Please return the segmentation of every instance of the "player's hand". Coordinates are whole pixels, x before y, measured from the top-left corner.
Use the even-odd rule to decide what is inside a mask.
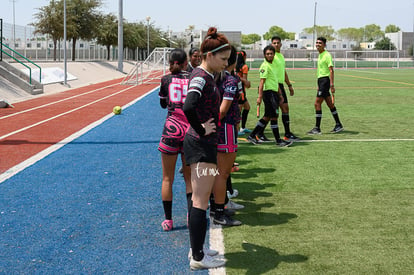
[[[290,92],[290,96],[293,96],[294,94],[294,90],[292,86],[290,86],[289,89]]]
[[[204,135],[206,136],[211,134],[215,132],[216,132],[216,124],[214,122],[214,118],[210,118],[209,120],[202,124],[202,126],[203,126],[205,130],[205,134]]]
[[[334,91],[336,91],[334,86],[331,86],[331,92],[334,93],[336,92]]]
[[[259,105],[262,103],[262,98],[260,97],[258,97],[256,102],[258,106]]]

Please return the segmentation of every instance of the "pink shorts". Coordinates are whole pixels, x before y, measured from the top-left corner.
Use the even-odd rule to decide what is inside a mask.
[[[170,116],[166,121],[164,127],[163,133],[159,144],[158,149],[162,153],[175,155],[176,154],[183,153],[183,145],[184,137],[188,128],[189,124],[175,119]]]
[[[225,124],[221,126],[219,130],[217,151],[223,153],[232,153],[237,152],[238,145],[237,140],[238,132],[237,134],[237,129],[236,125],[235,125],[224,123]]]

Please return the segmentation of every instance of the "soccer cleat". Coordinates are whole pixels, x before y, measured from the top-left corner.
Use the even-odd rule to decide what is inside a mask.
[[[211,257],[217,256],[220,253],[216,250],[210,249],[204,247],[203,250],[204,254],[205,254]],[[188,255],[188,259],[191,260],[192,258],[192,248],[190,248],[189,251]]]
[[[249,135],[246,139],[247,139],[247,141],[255,145],[260,144],[260,143],[256,138]]]
[[[228,216],[232,216],[235,215],[235,210],[229,209],[224,209],[224,214]],[[213,217],[214,217],[215,213],[215,211],[214,210],[210,210],[210,216]]]
[[[276,142],[276,145],[279,147],[288,147],[293,144],[293,141],[289,141],[281,140],[278,142]]]
[[[191,270],[196,270],[214,268],[220,267],[224,265],[225,265],[225,261],[209,256],[206,253],[201,261],[196,261],[192,256],[190,262],[190,266]]]
[[[286,141],[296,141],[300,140],[300,138],[296,136],[292,133],[288,133],[290,134],[287,134],[282,138]]]
[[[321,132],[320,128],[316,127],[315,127],[306,133],[309,135],[321,134]]]
[[[260,135],[262,136],[257,136],[257,140],[263,142],[271,142],[273,141],[269,139],[264,135]]]
[[[173,220],[164,220],[161,225],[164,231],[171,231],[173,228]]]
[[[244,208],[244,206],[240,204],[238,204],[230,200],[229,200],[227,204],[225,205],[225,209],[234,210],[239,210]]]
[[[343,124],[337,124],[333,129],[332,131],[331,129],[331,133],[337,133],[343,131],[344,129],[342,125]]]
[[[220,215],[222,216],[218,218],[214,217],[213,220],[214,223],[217,224],[225,226],[238,226],[242,224],[240,221],[233,219],[230,217],[226,215]]]
[[[233,189],[233,193],[229,193],[231,192],[227,191],[227,196],[229,199],[237,197],[239,193],[237,189]]]

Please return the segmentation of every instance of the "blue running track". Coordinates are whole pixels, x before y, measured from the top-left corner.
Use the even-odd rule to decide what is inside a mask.
[[[0,274],[191,274],[187,257],[189,246],[188,230],[186,224],[186,210],[185,187],[182,177],[177,173],[174,189],[173,215],[175,230],[168,232],[163,232],[160,225],[164,218],[160,193],[161,183],[161,172],[160,154],[157,149],[166,113],[160,108],[157,90],[124,110],[121,115],[113,116],[88,132],[9,179],[0,183]],[[208,274],[206,270],[195,274]]]

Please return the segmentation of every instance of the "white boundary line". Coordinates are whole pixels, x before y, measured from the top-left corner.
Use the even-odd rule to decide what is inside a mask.
[[[65,115],[79,110],[88,106],[96,103],[111,97],[118,94],[122,93],[128,90],[133,88],[134,87],[129,87],[127,88],[119,91],[94,101],[88,103],[78,107],[65,112],[55,116],[49,118],[38,122],[33,124],[19,129],[2,136],[0,136],[0,140],[6,138],[10,136],[24,131],[31,128],[35,127],[39,125],[55,119]]]
[[[18,115],[24,113],[28,112],[42,108],[46,107],[72,99],[85,95],[87,95],[94,92],[102,90],[106,88],[114,86],[119,85],[119,83],[115,84],[114,84],[103,87],[96,89],[80,94],[79,94],[66,98],[56,101],[52,102],[25,110],[1,117],[0,116],[0,120],[3,119]]]
[[[99,120],[94,122],[75,133],[71,135],[59,142],[49,147],[26,160],[20,163],[9,169],[0,175],[0,184],[20,172],[44,158],[48,155],[54,152],[79,137],[83,135],[92,129],[98,126],[116,114],[111,113],[105,116]],[[125,109],[147,96],[157,89],[159,88],[157,87],[131,102],[123,106],[122,108]],[[80,108],[77,108],[70,111],[71,112]],[[126,90],[131,88],[127,88],[122,91]],[[86,104],[88,105],[92,103]]]
[[[329,140],[302,140],[296,141],[293,143],[298,142],[306,143],[309,142],[309,143],[316,142],[383,142],[402,141],[414,141],[414,139],[405,138],[401,139],[397,138],[386,138],[388,139],[382,138],[378,138],[380,139],[347,139]]]

